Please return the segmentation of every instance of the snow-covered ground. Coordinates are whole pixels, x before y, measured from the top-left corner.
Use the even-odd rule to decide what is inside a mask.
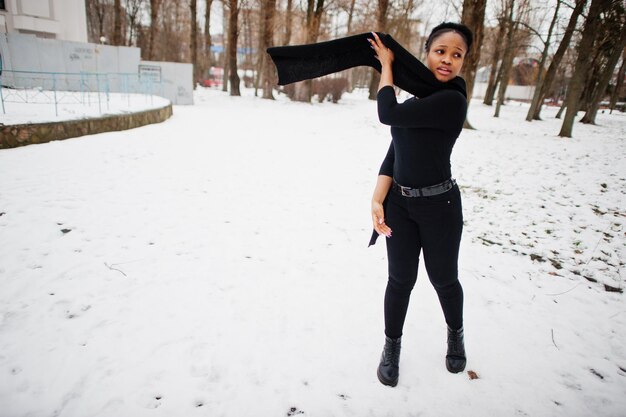
[[[110,115],[130,113],[152,109],[161,108],[169,104],[169,100],[162,97],[147,94],[97,93],[92,92],[86,93],[63,91],[52,91],[29,89],[19,89],[1,88],[2,94],[5,101],[0,109],[0,124],[8,125],[63,121],[68,120],[99,117]]]
[[[250,97],[232,98],[219,91],[197,91],[194,106],[174,108],[174,116],[166,122],[131,130],[0,151],[0,416],[117,417],[164,416],[625,416],[626,410],[626,294],[606,290],[623,287],[626,246],[626,115],[599,114],[599,126],[575,125],[573,140],[556,137],[560,127],[552,109],[545,109],[546,122],[526,123],[524,106],[512,103],[503,108],[500,120],[491,117],[493,109],[474,101],[469,118],[477,130],[462,132],[453,155],[453,173],[462,187],[465,221],[459,272],[465,293],[467,369],[477,372],[479,379],[445,371],[446,329],[438,302],[422,266],[405,325],[399,386],[382,387],[375,374],[384,339],[382,305],[386,274],[384,239],[369,249],[371,193],[390,139],[388,128],[379,124],[374,103],[357,94],[346,96],[338,105],[269,101]]]

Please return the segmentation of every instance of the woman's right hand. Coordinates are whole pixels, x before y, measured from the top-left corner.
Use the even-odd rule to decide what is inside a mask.
[[[376,53],[375,57],[381,62],[381,66],[384,67],[388,66],[391,67],[394,60],[394,53],[387,47],[383,43],[376,32],[371,32],[373,39],[369,38],[367,39],[371,47]]]
[[[391,237],[392,231],[389,227],[385,222],[384,213],[384,209],[382,203],[373,199],[372,204],[372,216],[373,226],[376,231],[381,235],[385,235],[387,238]]]

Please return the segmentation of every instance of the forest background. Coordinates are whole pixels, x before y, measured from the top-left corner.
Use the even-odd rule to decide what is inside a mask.
[[[319,79],[278,88],[275,70],[265,50],[269,46],[313,43],[374,30],[389,33],[421,60],[425,57],[424,42],[432,27],[443,21],[459,21],[469,26],[475,33],[475,43],[466,59],[462,74],[467,82],[470,101],[478,73],[488,83],[482,102],[494,106],[494,116],[498,117],[505,100],[507,87],[512,84],[535,86],[526,121],[540,120],[542,107],[548,104],[561,106],[556,118],[564,118],[559,136],[571,137],[577,112],[584,111],[581,122],[595,124],[596,114],[603,108],[624,110],[626,91],[624,84],[626,53],[626,11],[622,0],[446,0],[442,1],[410,0],[86,0],[89,42],[140,47],[142,59],[149,60],[193,63],[195,85],[217,86],[235,96],[239,95],[242,82],[264,98],[271,99],[279,91],[298,101],[325,100],[339,101],[342,93],[357,88],[369,88],[371,100],[375,98],[378,74],[369,68],[357,68]]]

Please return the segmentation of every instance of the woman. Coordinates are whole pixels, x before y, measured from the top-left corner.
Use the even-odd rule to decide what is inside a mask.
[[[379,119],[383,123],[391,126],[392,142],[387,155],[382,164],[372,200],[372,218],[375,231],[386,236],[389,275],[384,301],[385,331],[385,344],[377,372],[379,380],[385,385],[396,386],[399,378],[399,362],[402,331],[411,293],[417,278],[420,251],[423,251],[425,265],[429,278],[437,293],[448,328],[446,367],[452,374],[463,371],[466,364],[463,328],[463,291],[457,276],[457,262],[463,223],[460,193],[455,181],[451,177],[450,154],[464,123],[467,107],[466,98],[457,90],[443,89],[420,99],[412,98],[401,104],[397,103],[393,86],[392,66],[395,55],[381,41],[374,32],[369,41],[382,67],[377,99]],[[455,78],[459,73],[472,42],[472,33],[465,25],[444,23],[433,29],[426,43],[426,65],[438,80],[445,83]]]

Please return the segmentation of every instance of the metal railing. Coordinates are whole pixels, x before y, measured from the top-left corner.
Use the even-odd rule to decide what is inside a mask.
[[[12,103],[22,103],[54,105],[55,115],[59,116],[59,105],[67,105],[98,106],[98,111],[101,115],[104,109],[109,111],[110,93],[121,93],[127,101],[129,109],[133,101],[140,97],[151,100],[154,95],[163,96],[163,81],[149,76],[142,76],[137,73],[99,73],[87,72],[71,73],[24,71],[0,70],[0,101],[3,114],[7,114],[7,108]]]

